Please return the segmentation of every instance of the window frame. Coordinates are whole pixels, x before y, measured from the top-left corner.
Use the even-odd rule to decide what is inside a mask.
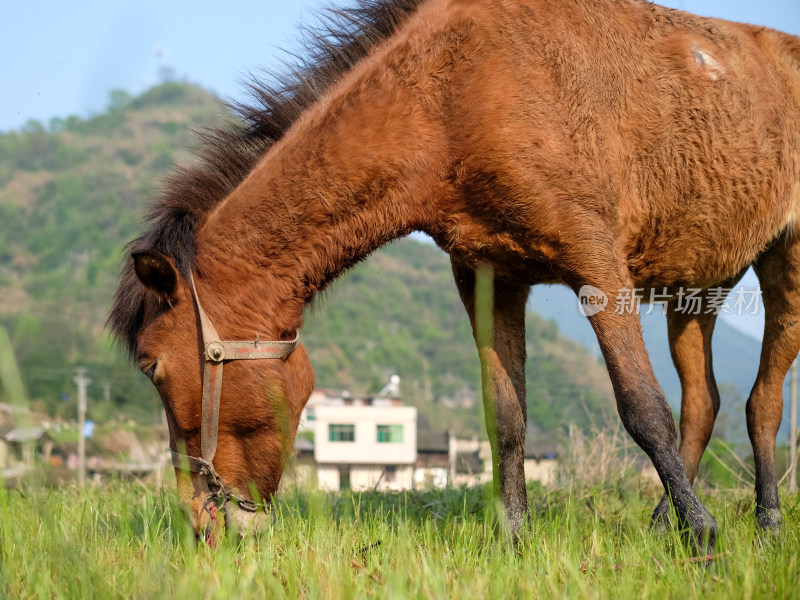
[[[355,443],[355,424],[345,423],[328,423],[328,441],[331,443]],[[350,435],[345,435],[347,431]],[[334,437],[336,433],[339,437]],[[349,438],[351,439],[342,439],[345,437]]]
[[[382,444],[385,443],[402,444],[404,441],[404,424],[378,424],[376,427],[376,443]]]

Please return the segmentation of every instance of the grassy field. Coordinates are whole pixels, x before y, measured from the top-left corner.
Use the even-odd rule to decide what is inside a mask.
[[[98,488],[0,490],[0,596],[11,598],[365,598],[587,598],[799,598],[798,496],[783,496],[786,530],[779,542],[761,543],[754,534],[751,493],[743,490],[707,493],[702,496],[722,526],[712,567],[693,561],[674,533],[650,534],[646,525],[659,493],[633,476],[599,487],[550,491],[531,487],[532,520],[529,535],[515,552],[496,529],[485,489],[478,488],[392,494],[355,494],[287,493],[277,503],[273,528],[256,538],[226,538],[215,549],[196,542],[183,519],[171,488],[158,492],[137,482],[117,483]]]

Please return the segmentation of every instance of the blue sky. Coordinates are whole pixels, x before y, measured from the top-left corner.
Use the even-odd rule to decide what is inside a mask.
[[[74,0],[70,2],[51,0],[7,1],[0,11],[0,131],[19,128],[31,117],[46,122],[52,117],[83,116],[105,109],[110,89],[119,88],[137,94],[158,81],[160,67],[170,66],[178,76],[199,83],[226,98],[235,98],[242,90],[240,83],[247,73],[276,65],[283,55],[281,48],[291,48],[297,37],[298,23],[313,21],[313,14],[325,3],[317,0],[260,1],[234,0],[213,3],[200,0]],[[800,0],[669,0],[661,4],[700,14],[765,25],[800,35]]]

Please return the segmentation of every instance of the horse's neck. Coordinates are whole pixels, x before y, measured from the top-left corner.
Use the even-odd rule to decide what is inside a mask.
[[[425,228],[436,210],[426,201],[442,193],[440,177],[446,160],[446,144],[439,124],[415,87],[397,79],[396,70],[368,64],[296,124],[262,161],[242,185],[209,216],[198,237],[198,266],[240,298],[239,305],[260,303],[260,312],[283,334],[301,325],[303,306],[333,278],[383,244],[417,229]]]

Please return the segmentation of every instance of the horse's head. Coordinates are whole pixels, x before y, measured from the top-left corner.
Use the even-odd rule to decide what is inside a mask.
[[[181,276],[172,259],[154,250],[134,253],[134,273],[146,290],[135,348],[136,363],[157,388],[166,412],[181,504],[188,510],[197,533],[208,532],[220,523],[216,510],[224,504],[226,521],[239,529],[255,527],[267,515],[252,502],[268,502],[276,491],[286,461],[290,458],[300,413],[313,387],[313,376],[307,354],[297,340],[267,342],[270,332],[266,324],[236,322],[236,307],[212,287]]]

